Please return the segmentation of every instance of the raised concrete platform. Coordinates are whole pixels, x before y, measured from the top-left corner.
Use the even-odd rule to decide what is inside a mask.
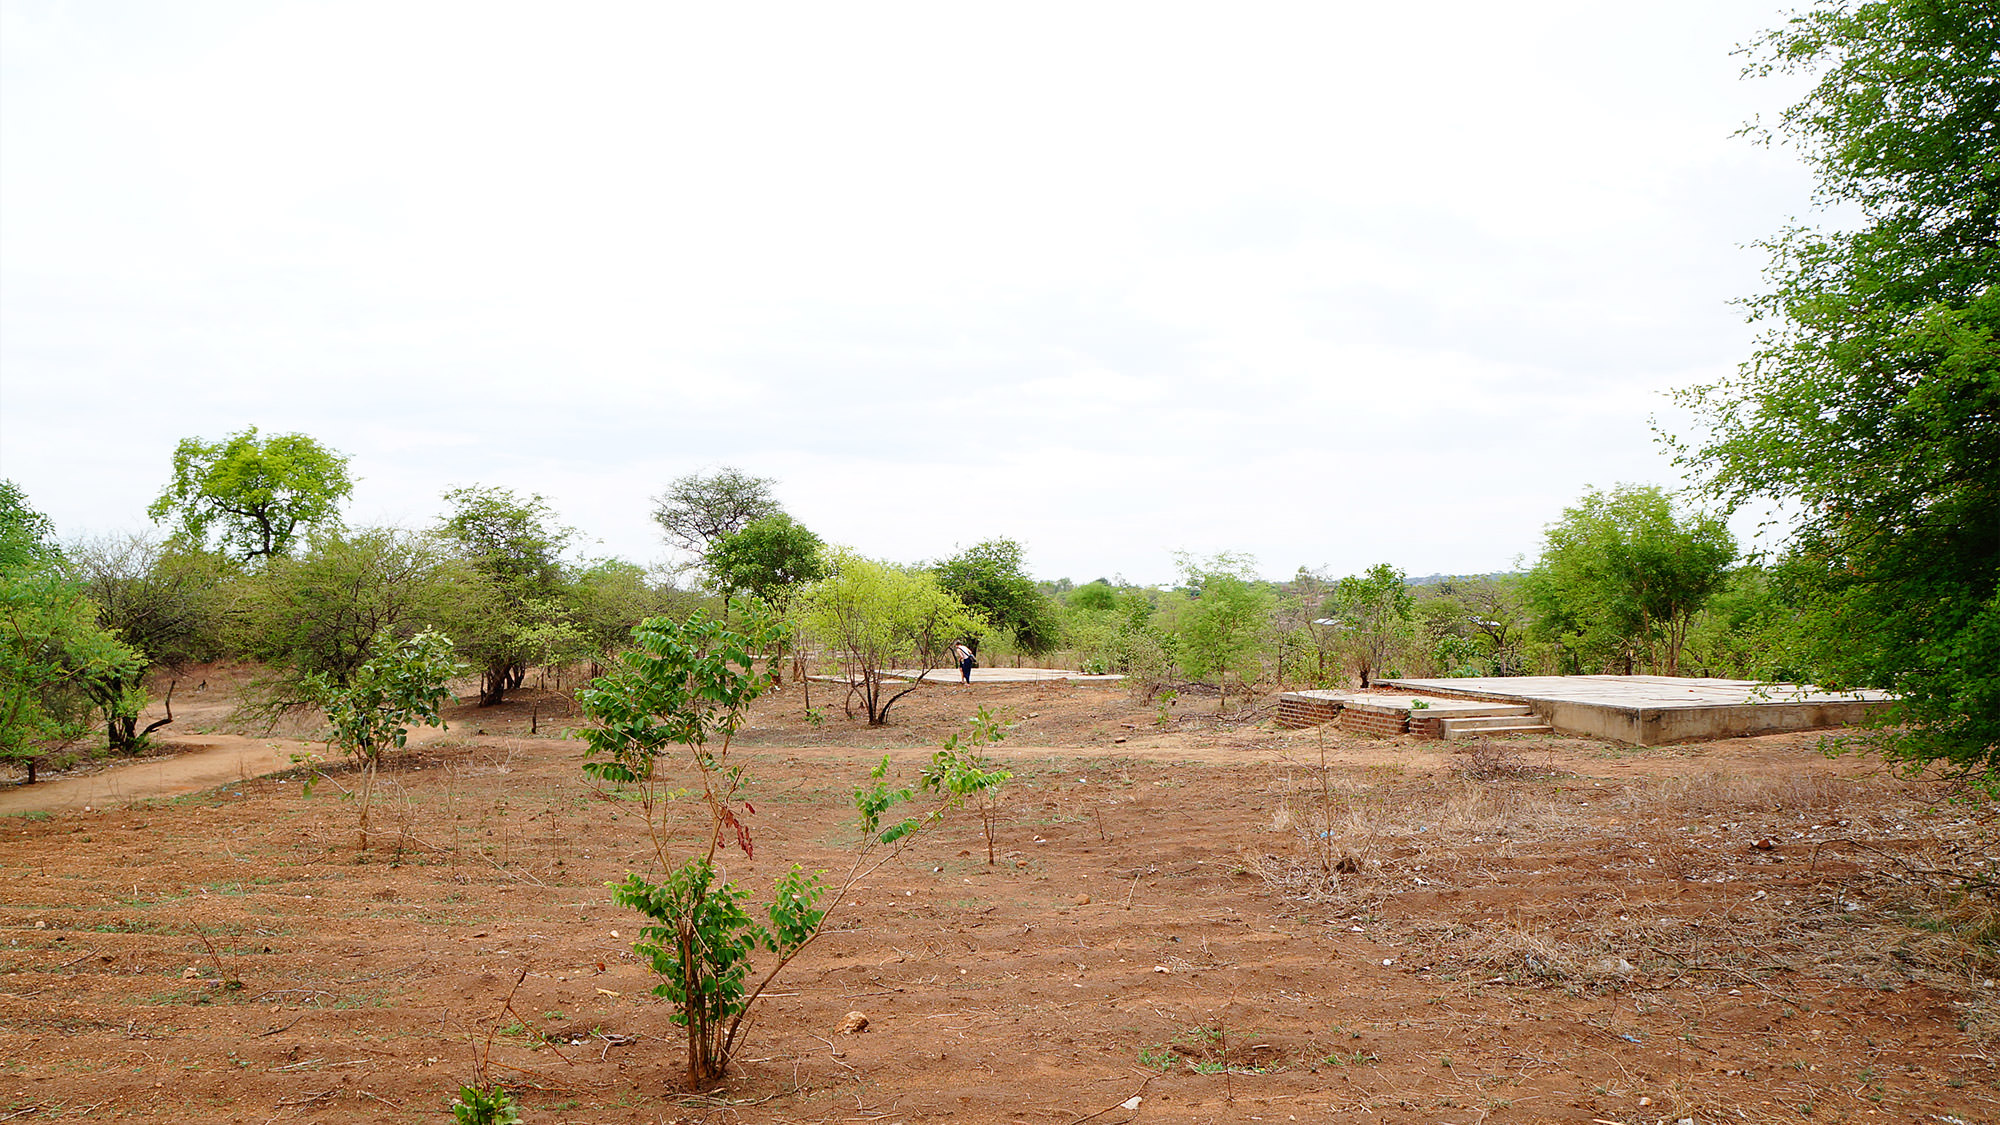
[[[1853,725],[1891,705],[1893,697],[1880,691],[1828,692],[1811,685],[1763,684],[1751,681],[1650,676],[1507,677],[1383,680],[1379,686],[1449,698],[1526,706],[1555,730],[1642,745]]]
[[[1094,675],[1070,670],[1038,668],[976,667],[972,672],[972,681],[977,684],[990,683],[1070,682],[1087,683],[1121,683],[1126,677],[1121,674]],[[922,680],[927,683],[960,683],[962,677],[956,665],[926,671],[919,669],[884,670],[883,675],[888,678],[906,681]],[[836,674],[817,674],[810,677],[814,682],[845,684],[848,679]]]

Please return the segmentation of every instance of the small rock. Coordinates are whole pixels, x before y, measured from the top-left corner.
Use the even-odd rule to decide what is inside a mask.
[[[1092,900],[1090,895],[1086,893],[1078,893],[1073,899],[1074,904],[1080,906],[1089,905]]]
[[[1637,1103],[1641,1106],[1648,1106],[1652,1104],[1652,1099],[1648,1096],[1642,1096]]]
[[[1771,839],[1765,838],[1756,841],[1749,846],[1753,849],[1767,851],[1775,849],[1775,844]]]
[[[1591,968],[1594,973],[1605,976],[1630,976],[1636,972],[1636,966],[1621,957],[1615,956],[1607,956],[1592,963]]]
[[[869,1019],[865,1014],[858,1011],[851,1011],[846,1016],[838,1028],[839,1033],[845,1035],[853,1035],[864,1031],[869,1025]]]
[[[1135,1095],[1120,1104],[1120,1108],[1127,1110],[1135,1110],[1139,1108],[1143,1100],[1141,1096]]]

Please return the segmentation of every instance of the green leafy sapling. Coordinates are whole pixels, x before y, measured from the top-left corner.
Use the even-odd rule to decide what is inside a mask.
[[[687,1030],[687,1083],[693,1089],[723,1075],[743,1019],[763,985],[748,986],[752,954],[760,948],[777,954],[780,969],[818,929],[818,877],[795,869],[776,887],[766,927],[744,910],[742,893],[732,882],[720,881],[716,854],[731,843],[753,856],[752,803],[739,798],[743,769],[729,762],[730,743],[752,704],[770,685],[769,676],[756,672],[752,654],[780,644],[783,628],[757,605],[739,603],[735,630],[699,612],[684,623],[653,617],[633,629],[633,647],[577,697],[595,724],[583,734],[588,745],[585,772],[605,782],[637,787],[656,860],[667,876],[658,883],[634,871],[614,887],[614,900],[650,919],[634,948],[663,979],[653,991],[674,1006],[673,1022]],[[667,817],[674,804],[698,790],[669,788],[661,770],[677,766],[692,768],[709,822],[690,854],[677,855]]]
[[[363,664],[343,687],[322,674],[307,677],[307,693],[323,707],[331,729],[328,744],[355,758],[362,767],[360,845],[367,847],[369,803],[373,777],[380,759],[387,750],[405,748],[412,725],[445,726],[441,709],[452,697],[448,682],[462,670],[448,637],[427,631],[392,645],[381,646],[380,654]]]
[[[488,1090],[483,1090],[475,1086],[465,1085],[451,1104],[455,1125],[518,1125],[521,1121],[520,1111],[505,1088],[497,1085]]]
[[[740,798],[744,770],[729,761],[730,743],[755,699],[771,684],[753,665],[752,653],[776,651],[782,626],[754,604],[732,607],[733,629],[698,613],[685,623],[651,618],[633,630],[634,647],[578,697],[594,724],[587,732],[586,772],[603,781],[637,788],[662,878],[657,882],[635,871],[614,886],[614,900],[648,918],[634,947],[661,979],[653,991],[672,1005],[671,1021],[686,1030],[687,1085],[697,1089],[723,1076],[748,1013],[779,973],[822,931],[828,915],[822,874],[794,866],[776,880],[770,902],[757,916],[736,884],[723,880],[716,857],[732,845],[753,856],[752,803]],[[939,793],[941,802],[930,818],[1005,779],[1005,773],[985,770],[953,740],[914,785],[892,790],[878,768],[875,787],[856,793],[866,833],[833,899],[836,904],[855,883],[880,866],[922,822],[880,830],[881,814],[923,791]],[[697,796],[709,822],[691,843],[678,842],[668,819],[675,805]],[[998,731],[989,714],[982,715],[980,731]],[[759,952],[770,956],[767,966],[753,963]]]

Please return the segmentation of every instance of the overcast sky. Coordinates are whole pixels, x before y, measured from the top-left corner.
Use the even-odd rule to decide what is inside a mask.
[[[1753,337],[1731,300],[1757,291],[1764,256],[1749,244],[1808,211],[1809,177],[1793,156],[1731,135],[1797,96],[1798,82],[1742,81],[1732,49],[1783,18],[1758,0],[1252,4],[575,4],[3,2],[0,19],[0,468],[69,536],[142,527],[181,437],[302,431],[349,456],[357,480],[349,523],[430,523],[446,488],[477,483],[541,493],[603,553],[649,563],[665,557],[648,501],[676,476],[729,464],[776,480],[786,509],[827,538],[879,557],[916,562],[995,536],[1021,540],[1037,576],[1170,581],[1174,552],[1248,552],[1271,578],[1307,565],[1345,575],[1385,560],[1413,574],[1507,570],[1589,485],[1680,482],[1648,424],[1680,425],[1664,392],[1733,370]]]

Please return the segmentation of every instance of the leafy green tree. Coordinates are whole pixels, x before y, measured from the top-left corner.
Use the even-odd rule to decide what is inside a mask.
[[[77,584],[62,574],[63,556],[54,544],[54,528],[11,482],[0,482],[0,599],[0,760],[23,762],[30,784],[35,780],[40,756],[82,740],[88,728],[88,716],[117,685],[137,677],[142,657],[97,624],[97,611]]]
[[[1608,492],[1591,490],[1556,523],[1547,527],[1542,557],[1526,578],[1524,591],[1542,632],[1559,643],[1571,671],[1615,669],[1629,675],[1643,664],[1669,676],[1679,675],[1680,654],[1693,618],[1725,583],[1737,551],[1734,539],[1721,519],[1702,513],[1679,517],[1666,493],[1654,486],[1621,486]]]
[[[644,567],[616,558],[595,560],[574,572],[566,594],[570,616],[590,660],[602,663],[629,644],[632,629],[645,619],[655,616],[688,617],[693,607],[687,603],[693,595],[651,582]]]
[[[502,703],[506,692],[520,687],[531,663],[574,655],[584,648],[582,632],[571,619],[560,555],[576,533],[556,523],[554,512],[539,494],[523,498],[502,487],[471,487],[448,491],[444,497],[452,509],[439,526],[439,534],[482,579],[464,587],[450,612],[459,651],[482,669],[481,707]]]
[[[218,533],[223,547],[250,561],[285,554],[298,535],[309,528],[339,526],[339,505],[352,491],[345,458],[303,434],[281,434],[260,441],[255,426],[219,442],[209,443],[196,438],[183,439],[173,454],[173,479],[147,512],[155,522],[171,522],[190,545],[207,545],[212,532]]]
[[[1184,553],[1177,558],[1185,587],[1197,593],[1177,615],[1178,657],[1182,670],[1190,679],[1201,680],[1213,674],[1218,680],[1218,712],[1226,706],[1228,675],[1233,670],[1247,689],[1258,677],[1274,598],[1254,577],[1254,560],[1247,556],[1223,553],[1202,561]]]
[[[477,588],[484,578],[428,536],[389,527],[352,530],[325,530],[311,534],[303,551],[273,560],[244,584],[238,608],[243,650],[279,669],[279,675],[259,689],[279,710],[313,703],[303,688],[306,676],[319,676],[341,686],[388,641],[405,639],[443,619],[465,588]]]
[[[1449,676],[1521,675],[1529,658],[1527,639],[1529,621],[1518,576],[1451,577],[1415,590],[1414,616],[1420,638],[1439,674]]]
[[[944,664],[949,645],[986,627],[986,619],[946,591],[932,571],[908,569],[839,552],[831,558],[833,574],[802,589],[798,600],[806,631],[833,652],[840,661],[849,683],[848,704],[858,695],[870,726],[885,725],[892,705],[918,686],[915,682],[892,692],[887,674],[902,660],[916,661],[925,673]]]
[[[29,506],[25,494],[12,480],[0,479],[0,574],[17,574],[30,570],[50,568],[61,561],[61,552],[56,543],[54,526],[46,516]]]
[[[712,580],[725,596],[740,593],[750,594],[783,616],[789,613],[797,589],[828,576],[824,542],[807,528],[781,512],[755,520],[713,542],[704,557],[704,566]],[[784,653],[772,656],[773,677],[778,677]],[[795,652],[798,676],[804,676],[803,652]]]
[[[781,512],[755,519],[711,542],[704,557],[705,568],[724,596],[745,592],[782,611],[796,587],[823,579],[827,573],[823,541],[812,531]]]
[[[711,474],[688,474],[673,481],[664,493],[655,498],[653,515],[669,544],[702,556],[721,539],[757,520],[781,514],[781,509],[772,493],[775,479],[754,477],[726,465]]]
[[[1787,503],[1796,520],[1778,571],[1795,616],[1803,669],[1825,687],[1875,687],[1897,693],[1887,751],[1913,764],[1937,762],[1991,777],[2000,766],[2000,351],[1994,343],[2000,320],[2000,99],[2000,14],[1985,0],[1878,0],[1866,3],[1819,3],[1759,41],[1757,71],[1817,74],[1814,89],[1783,115],[1780,129],[1815,169],[1819,200],[1860,216],[1837,230],[1791,229],[1770,242],[1769,291],[1748,303],[1766,329],[1751,360],[1733,378],[1685,395],[1707,430],[1678,452],[1708,494],[1735,505],[1758,497]]]
[[[984,615],[993,625],[1010,632],[1019,650],[1036,656],[1053,650],[1060,639],[1060,620],[1053,602],[1025,572],[1024,550],[1018,542],[1007,539],[982,541],[933,567],[943,587],[969,607]]]
[[[1391,665],[1412,634],[1414,602],[1405,573],[1386,563],[1377,563],[1361,575],[1341,578],[1329,604],[1330,615],[1357,662],[1361,688],[1369,688],[1374,678]]]

